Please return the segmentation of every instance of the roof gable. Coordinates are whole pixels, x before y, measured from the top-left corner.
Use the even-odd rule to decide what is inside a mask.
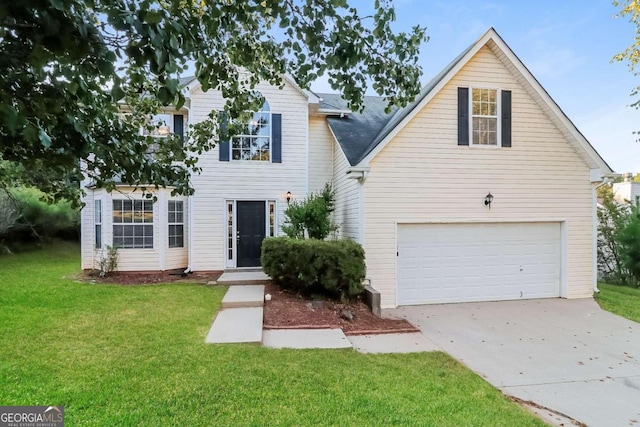
[[[390,116],[380,120],[383,124],[373,139],[353,143],[350,137],[340,142],[341,132],[335,132],[338,126],[337,119],[330,120],[329,123],[345,152],[353,151],[348,157],[352,166],[366,166],[411,120],[420,111],[425,107],[474,56],[481,49],[486,46],[491,50],[524,89],[540,106],[544,112],[570,143],[583,161],[592,169],[599,169],[604,173],[611,173],[612,170],[549,95],[492,27],[473,44],[467,48],[425,86],[413,102],[403,108],[396,111]],[[363,140],[368,135],[361,135]]]

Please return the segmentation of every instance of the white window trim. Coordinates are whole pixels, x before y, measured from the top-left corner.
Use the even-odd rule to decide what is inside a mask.
[[[236,217],[236,205],[235,200],[228,200],[225,202],[224,219],[223,224],[224,227],[225,243],[224,247],[225,251],[224,255],[225,263],[226,268],[235,268],[236,264],[236,251],[237,247],[235,238],[237,230],[236,229],[237,222]],[[229,208],[231,208],[231,229],[229,232]],[[232,244],[229,248],[229,239],[231,239]],[[231,258],[229,258],[229,251],[231,251]],[[231,237],[229,234],[230,231]]]
[[[277,207],[276,200],[266,200],[266,227],[265,238],[272,237],[277,237],[278,233],[277,228]],[[271,219],[270,212],[272,205],[274,212],[273,224],[271,224]],[[271,233],[271,228],[273,225],[273,236]]]
[[[171,200],[167,200],[167,249],[183,249],[185,246],[185,205],[184,201],[180,200],[173,200],[169,199]],[[170,246],[170,226],[175,226],[180,224],[182,227],[182,246]],[[182,222],[169,222],[169,213],[170,211],[169,206],[171,202],[176,203],[180,203],[182,207],[181,211],[182,217]]]
[[[131,201],[133,204],[136,201],[143,201],[143,212],[147,212],[144,209],[144,202],[150,200],[145,198],[111,198],[111,215],[110,219],[111,225],[111,241],[113,246],[115,246],[115,239],[114,226],[119,225],[131,225],[133,226],[138,225],[142,226],[147,225],[152,225],[152,241],[153,243],[151,247],[126,247],[118,246],[117,250],[140,250],[149,251],[156,250],[157,239],[156,232],[156,223],[157,213],[155,208],[157,203],[154,203],[151,199],[152,205],[151,212],[153,216],[153,220],[150,222],[114,222],[114,214],[113,203],[116,201]],[[134,208],[132,212],[136,212]]]
[[[273,163],[273,122],[272,118],[273,114],[271,110],[271,106],[269,102],[265,100],[265,104],[269,106],[269,110],[265,111],[261,109],[255,112],[254,114],[268,114],[269,118],[269,134],[267,137],[263,136],[242,134],[231,137],[229,141],[229,161],[234,162],[238,162],[251,164],[254,163],[258,164],[265,163]],[[233,152],[234,150],[233,145],[233,141],[237,138],[251,138],[255,139],[260,138],[268,138],[269,146],[269,160],[233,159]]]
[[[95,250],[99,250],[103,248],[104,242],[104,216],[103,199],[101,198],[94,199],[93,231],[94,233],[93,246]],[[96,228],[99,224],[100,228],[100,241],[101,245],[99,247],[97,244],[97,237]],[[96,214],[99,212],[100,220],[98,223],[96,220]],[[99,211],[95,208],[97,203],[99,203],[100,207]]]
[[[502,90],[500,87],[470,86],[469,89],[469,117],[468,121],[469,135],[469,148],[490,149],[495,149],[502,148],[501,128],[502,106],[501,94]],[[475,144],[473,142],[473,117],[488,118],[494,118],[494,116],[487,116],[481,115],[473,116],[473,89],[484,90],[495,90],[496,92],[497,111],[496,136],[497,140],[495,145]]]

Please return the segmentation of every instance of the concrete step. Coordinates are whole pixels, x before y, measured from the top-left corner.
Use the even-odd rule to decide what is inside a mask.
[[[235,271],[226,271],[218,278],[217,283],[221,285],[253,285],[266,284],[270,282],[270,277],[260,270],[258,271],[250,271],[239,270]]]
[[[229,308],[252,307],[262,307],[264,303],[264,285],[251,285],[241,286],[233,285],[235,286],[230,286],[222,300],[221,305],[223,309]]]
[[[284,329],[282,330],[265,330],[263,333],[263,346],[273,348],[282,348],[305,349],[313,348],[318,349],[328,349],[353,348],[341,329]]]
[[[439,347],[420,332],[413,333],[395,333],[367,335],[352,335],[347,337],[353,346],[358,352],[365,353],[407,353],[420,352],[443,351]]]
[[[244,307],[240,308],[229,308],[219,311],[205,340],[206,343],[254,343],[258,344],[262,342],[263,312],[263,307]]]

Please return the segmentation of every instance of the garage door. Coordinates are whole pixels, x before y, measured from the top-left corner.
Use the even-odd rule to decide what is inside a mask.
[[[399,305],[457,302],[486,301],[532,298],[558,297],[560,288],[560,223],[492,223],[488,224],[398,224],[397,295]]]

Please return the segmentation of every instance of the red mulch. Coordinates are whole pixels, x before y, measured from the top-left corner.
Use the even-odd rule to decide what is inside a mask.
[[[388,319],[375,316],[364,302],[358,301],[353,303],[345,304],[329,301],[311,301],[284,290],[273,284],[265,286],[265,294],[270,294],[273,298],[269,301],[265,301],[264,310],[264,329],[307,329],[330,328],[341,328],[346,335],[354,335],[387,333],[416,332],[420,330],[403,319]],[[342,309],[349,309],[353,314],[354,319],[352,322],[341,318],[340,313]]]
[[[97,283],[113,284],[130,285],[143,285],[167,283],[207,283],[210,281],[216,281],[221,275],[222,271],[215,271],[198,273],[198,272],[185,275],[181,275],[181,271],[167,271],[163,272],[147,272],[143,273],[137,272],[114,272],[105,277],[101,277],[96,273],[84,273],[83,280],[90,281]]]

